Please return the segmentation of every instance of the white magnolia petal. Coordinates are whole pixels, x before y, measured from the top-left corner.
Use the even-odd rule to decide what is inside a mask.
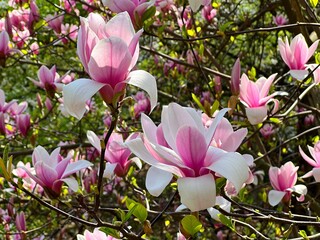
[[[286,192],[279,191],[275,190],[271,190],[268,195],[268,200],[270,205],[272,206],[276,206],[282,199],[286,194]]]
[[[263,122],[267,116],[267,106],[261,106],[263,107],[250,108],[246,108],[246,114],[249,121],[252,125],[255,125]]]
[[[202,1],[198,0],[189,0],[189,4],[193,12],[195,12],[199,9],[202,4]]]
[[[249,176],[248,166],[246,161],[243,156],[239,154],[234,152],[229,152],[231,153],[226,153],[223,155],[212,164],[209,166],[207,168],[228,179],[234,186],[237,192],[241,189],[244,183],[245,183]]]
[[[97,149],[99,153],[101,152],[101,148],[100,141],[99,137],[92,131],[88,130],[90,131],[87,131],[87,137],[89,141],[93,146],[93,147]]]
[[[85,240],[87,239],[83,236],[85,235],[77,234],[77,240]]]
[[[70,163],[66,168],[62,176],[62,178],[66,177],[81,170],[89,167],[93,165],[93,164],[86,160],[78,160],[78,161]]]
[[[129,161],[133,161],[131,162],[135,163],[135,164],[140,170],[142,167],[142,163],[140,159],[136,157],[131,158]]]
[[[302,195],[306,195],[307,193],[307,187],[305,185],[299,184],[297,185],[296,185],[289,189],[292,191]]]
[[[154,196],[157,197],[159,196],[170,182],[173,176],[172,173],[159,169],[155,167],[151,166],[148,171],[147,173],[146,180],[146,187],[149,193]]]
[[[154,166],[165,171],[167,171],[179,176],[181,176],[181,172],[180,171],[177,167],[164,164],[161,163],[151,155],[144,145],[144,144],[140,138],[137,138],[130,141],[128,141],[125,143],[132,152],[134,154],[142,160],[152,166]]]
[[[207,133],[205,135],[207,144],[210,144],[212,140],[212,138],[215,132],[217,127],[223,118],[223,116],[231,109],[229,108],[225,108],[221,110],[220,110],[216,116],[215,117],[212,123],[208,129],[207,128]]]
[[[64,182],[65,182],[72,191],[77,192],[79,187],[78,184],[77,180],[73,178],[69,177],[71,178],[65,178],[60,180]]]
[[[314,177],[316,181],[316,182],[320,182],[320,168],[313,168],[312,173],[312,174]]]
[[[221,196],[217,196],[216,199],[216,205],[217,205],[224,210],[228,212],[230,212],[231,206],[231,202],[227,201],[226,199]],[[211,217],[212,218],[216,220],[216,221],[220,221],[218,214],[220,214],[220,211],[212,207],[210,208],[207,209],[207,210]]]
[[[181,203],[188,207],[192,211],[199,211],[211,207],[215,205],[216,197],[216,191],[215,180],[212,174],[208,174],[198,177],[182,177],[177,180],[178,188],[179,193],[181,198]]]
[[[114,171],[117,165],[117,163],[108,163],[110,162],[106,163],[106,165],[103,175],[103,177],[110,179],[114,176]]]
[[[67,112],[71,115],[75,117],[80,120],[83,116],[86,110],[86,101],[90,99],[94,94],[102,88],[105,84],[88,79],[79,79],[75,81],[74,81],[63,87],[63,94],[64,106]]]
[[[153,110],[156,105],[158,100],[156,79],[149,73],[143,70],[134,70],[136,71],[131,71],[128,76],[128,84],[138,87],[142,89],[147,92],[150,98],[151,109],[150,113]]]
[[[175,212],[180,212],[186,209],[189,209],[184,205],[182,204],[177,207],[179,208],[176,208]]]
[[[309,74],[308,70],[290,70],[289,72],[292,77],[298,79],[296,80],[301,80],[305,79],[308,75]]]

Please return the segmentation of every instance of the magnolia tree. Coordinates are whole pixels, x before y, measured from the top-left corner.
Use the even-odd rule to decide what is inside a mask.
[[[317,51],[320,32],[318,0],[289,1],[131,0],[63,0],[57,1],[12,0],[0,2],[0,156],[0,239],[199,239],[304,239],[319,238],[320,216],[319,192],[320,172],[319,101],[320,55]]]

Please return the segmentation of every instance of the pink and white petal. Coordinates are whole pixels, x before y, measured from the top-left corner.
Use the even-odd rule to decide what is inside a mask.
[[[305,154],[301,147],[299,145],[299,151],[303,159],[308,162],[311,166],[316,167],[317,165],[317,164],[314,159],[310,158],[309,156]]]
[[[320,182],[320,168],[313,168],[312,173],[312,174],[314,177],[316,181],[316,182]]]
[[[58,178],[61,178],[67,167],[71,159],[71,155],[70,157],[66,157],[66,158],[59,162],[55,168],[56,171],[58,175]]]
[[[44,182],[36,176],[34,175],[36,174],[31,173],[28,168],[24,167],[25,166],[20,166],[20,168],[22,168],[29,176],[29,177],[41,186],[45,186]]]
[[[78,161],[70,163],[67,167],[63,175],[62,174],[62,178],[68,177],[68,176],[81,170],[89,167],[93,165],[93,164],[86,160],[78,160]]]
[[[130,72],[127,79],[128,81],[127,83],[140,88],[147,92],[150,98],[151,108],[151,112],[157,104],[158,99],[156,79],[149,73],[143,70],[136,70]]]
[[[206,143],[209,144],[211,143],[213,137],[216,130],[216,129],[226,113],[231,109],[227,108],[223,108],[225,109],[221,109],[215,117],[212,123],[208,129],[207,128],[205,136],[206,140]]]
[[[86,101],[88,100],[106,84],[101,83],[88,79],[79,79],[75,81],[74,81],[63,87],[63,100],[65,110],[71,115],[75,117],[80,120],[83,116],[86,111]]]
[[[150,142],[153,144],[155,144],[158,142],[157,139],[157,127],[154,123],[146,114],[142,113],[141,114],[141,121],[142,129],[144,133],[144,137]]]
[[[47,165],[42,162],[38,162],[34,167],[35,168],[36,176],[43,182],[45,186],[50,188],[52,187],[54,182],[58,179],[58,175],[55,169],[54,169]]]
[[[268,200],[270,205],[272,206],[276,206],[282,199],[286,194],[286,192],[279,191],[273,190],[271,190],[268,195]]]
[[[100,141],[99,137],[92,131],[88,130],[90,131],[87,131],[87,137],[89,141],[93,146],[97,151],[98,149],[99,154],[101,152],[101,148]]]
[[[134,27],[133,27],[131,19],[128,13],[129,12],[122,12],[120,13],[119,13],[108,21],[104,28],[104,31],[107,37],[114,36],[123,39],[126,43],[128,47],[135,33]]]
[[[314,176],[313,175],[313,170],[312,170],[308,172],[302,176],[300,177],[302,178],[306,178]]]
[[[230,212],[231,206],[231,202],[227,201],[226,199],[221,196],[217,196],[216,199],[216,205],[217,205],[224,210],[228,212]],[[211,217],[212,218],[216,220],[216,221],[220,221],[218,214],[220,214],[220,211],[212,207],[210,208],[207,209],[207,210]]]
[[[60,179],[60,181],[62,181],[67,184],[70,189],[74,192],[77,192],[79,188],[77,180],[71,177],[69,178]]]
[[[242,143],[243,139],[244,139],[248,132],[247,128],[242,128],[238,130],[229,135],[226,141],[222,142],[221,146],[220,147],[226,151],[231,152],[233,152],[237,150]]]
[[[317,49],[319,41],[318,39],[317,41],[316,41],[312,44],[308,50],[307,61],[309,60]]]
[[[162,170],[158,168],[151,166],[148,171],[147,173],[146,180],[146,187],[149,193],[153,196],[158,197],[163,191],[166,187],[171,181],[173,176],[170,172]]]
[[[211,165],[207,167],[207,168],[228,179],[234,185],[237,192],[241,189],[244,183],[245,183],[249,176],[248,169],[249,169],[245,159],[244,160],[243,156],[238,153],[230,152],[231,153],[226,153],[223,155]]]
[[[139,50],[140,52],[139,43],[139,39],[143,32],[143,29],[141,29],[133,36],[132,40],[128,46],[128,49],[132,56],[132,61],[130,66],[129,69],[130,70],[135,66],[139,57]]]
[[[290,191],[295,192],[301,195],[306,195],[307,193],[307,187],[305,185],[299,184],[297,185],[296,185],[289,189]]]
[[[302,80],[306,78],[307,77],[309,73],[308,70],[290,70],[289,72],[292,77],[298,80]]]
[[[262,107],[250,108],[246,108],[246,114],[249,121],[252,125],[255,125],[263,122],[267,116],[267,107],[265,106],[260,106]]]
[[[182,176],[180,169],[178,167],[160,163],[155,157],[151,155],[149,151],[146,148],[143,142],[140,138],[137,138],[130,141],[126,142],[126,144],[132,152],[134,154],[139,158],[148,164],[152,166],[154,166],[165,171],[171,172],[172,173],[178,176]]]
[[[33,166],[35,166],[37,162],[41,162],[45,160],[43,159],[49,159],[50,155],[49,154],[46,150],[46,149],[39,145],[39,146],[36,147],[33,152],[32,156],[32,160]]]
[[[163,132],[164,136],[168,143],[171,148],[175,151],[176,151],[176,136],[179,128],[184,125],[197,127],[198,125],[195,121],[193,117],[189,114],[189,110],[181,106],[176,103],[171,103],[167,106],[164,106],[162,112],[161,119]]]
[[[49,158],[45,159],[43,159],[43,163],[44,162],[51,167],[56,168],[54,167],[58,164],[60,151],[60,147],[57,148],[53,151],[51,153]]]
[[[134,157],[128,160],[132,162],[136,164],[135,165],[140,169],[142,168],[142,163],[140,159],[136,157]]]
[[[192,211],[198,211],[206,209],[215,205],[216,199],[216,189],[215,180],[212,174],[208,174],[198,177],[185,177],[177,179],[178,189],[181,199],[181,203],[188,207]]]
[[[103,175],[103,177],[110,179],[114,176],[114,171],[118,164],[119,163],[111,163],[107,162],[106,165]]]

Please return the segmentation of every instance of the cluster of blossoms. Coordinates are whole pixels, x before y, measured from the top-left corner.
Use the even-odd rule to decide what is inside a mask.
[[[16,100],[11,100],[8,104],[5,100],[5,95],[4,91],[0,88],[0,132],[1,134],[6,136],[7,137],[13,137],[18,131],[23,137],[27,136],[31,124],[30,121],[30,116],[27,112],[26,114],[25,112],[28,106],[28,103],[24,101],[18,104]]]

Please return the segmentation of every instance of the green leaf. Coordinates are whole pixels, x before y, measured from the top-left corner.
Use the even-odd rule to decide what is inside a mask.
[[[198,232],[199,232],[202,227],[202,225],[201,223],[195,216],[191,215],[187,215],[181,220],[181,224],[183,228],[186,232],[192,236],[193,236]]]
[[[99,228],[99,230],[105,233],[110,236],[114,237],[115,238],[119,238],[119,240],[121,236],[120,235],[118,231],[114,229],[106,227],[103,227]]]
[[[140,222],[144,222],[147,219],[148,213],[145,207],[140,203],[136,202],[133,200],[128,198],[126,201],[126,205],[129,210],[133,209],[133,212],[130,214],[133,214]]]
[[[154,16],[156,12],[156,8],[157,7],[154,6],[150,7],[143,13],[142,18],[142,22],[143,22]]]
[[[219,220],[220,218],[221,223],[228,227],[233,231],[235,231],[235,228],[233,224],[231,219],[222,214],[218,214]]]
[[[314,8],[317,6],[318,2],[318,0],[309,0],[311,6]]]
[[[218,110],[219,106],[219,101],[217,100],[215,100],[211,107],[211,109],[210,113],[211,113],[210,117],[213,115],[216,110]]]
[[[303,230],[301,230],[298,232],[301,237],[303,237],[303,239],[308,240],[309,240],[309,239],[305,231]]]
[[[229,21],[231,22],[227,22],[220,26],[219,29],[221,32],[224,32],[228,27],[234,23],[235,22]]]
[[[193,100],[203,112],[205,112],[205,108],[204,107],[201,103],[199,98],[193,93],[192,94],[192,98]]]

